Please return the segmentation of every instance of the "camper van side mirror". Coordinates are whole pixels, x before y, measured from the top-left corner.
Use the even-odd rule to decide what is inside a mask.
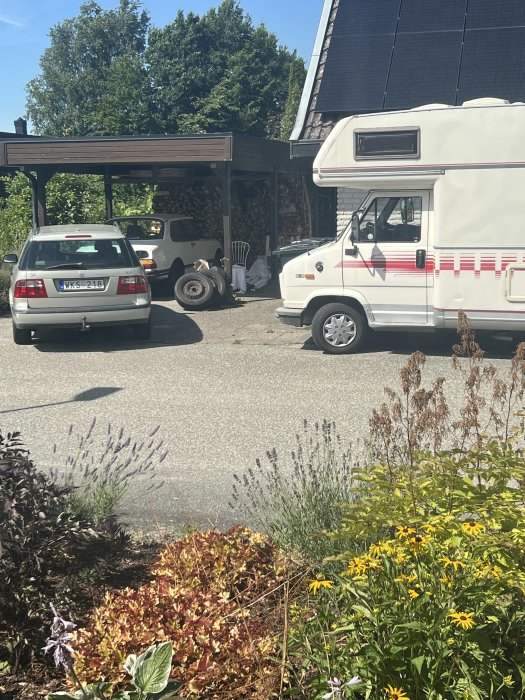
[[[412,223],[415,217],[414,214],[414,203],[412,198],[403,198],[400,203],[401,215],[403,225],[404,224]]]

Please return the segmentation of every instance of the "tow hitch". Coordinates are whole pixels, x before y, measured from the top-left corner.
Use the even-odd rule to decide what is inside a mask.
[[[91,330],[91,327],[87,322],[86,316],[83,316],[82,321],[81,328],[81,332],[87,332]]]

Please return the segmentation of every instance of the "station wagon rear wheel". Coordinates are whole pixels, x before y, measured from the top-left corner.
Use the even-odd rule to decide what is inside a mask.
[[[13,339],[15,344],[20,345],[28,345],[32,343],[31,336],[31,330],[17,328],[13,323],[12,327],[13,333]]]
[[[331,303],[320,308],[316,313],[312,322],[312,336],[317,347],[330,354],[344,354],[356,352],[364,342],[368,330],[368,326],[365,318],[360,312],[345,304],[337,303]]]

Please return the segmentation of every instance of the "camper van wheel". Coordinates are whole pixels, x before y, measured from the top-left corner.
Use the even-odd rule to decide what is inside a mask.
[[[331,303],[320,308],[316,313],[312,322],[312,336],[317,347],[330,354],[343,354],[356,352],[360,347],[365,339],[368,328],[366,320],[360,312],[351,307],[341,303]]]

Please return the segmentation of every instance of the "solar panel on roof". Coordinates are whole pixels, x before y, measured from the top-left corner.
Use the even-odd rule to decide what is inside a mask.
[[[349,0],[340,3],[335,20],[333,36],[349,36],[367,34],[382,34],[395,32],[400,8],[401,0]]]
[[[433,32],[406,34],[400,34],[397,38],[388,82],[385,109],[390,110],[409,108],[435,102],[454,104],[455,100],[463,31],[453,32]]]
[[[357,111],[376,111],[382,109],[386,80],[392,52],[393,35],[354,36],[350,40],[345,37],[333,37],[325,68],[316,110],[330,112],[347,111],[351,113]]]
[[[525,4],[524,0],[469,0],[467,22],[467,29],[525,26]]]
[[[467,0],[431,0],[403,0],[401,8],[398,32],[424,32],[450,30],[463,30],[464,26]]]
[[[525,101],[525,27],[519,28],[484,30],[473,30],[466,32],[459,89],[458,104],[473,98],[488,96],[504,98],[513,101]]]

